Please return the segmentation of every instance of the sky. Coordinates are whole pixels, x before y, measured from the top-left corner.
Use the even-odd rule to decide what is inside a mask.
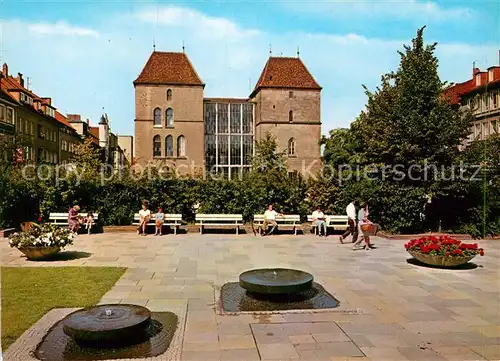
[[[206,97],[247,97],[255,85],[271,50],[273,56],[296,56],[299,48],[300,57],[323,88],[321,102],[322,133],[327,134],[332,129],[348,126],[359,115],[367,100],[362,85],[373,91],[380,82],[381,75],[397,69],[400,57],[397,52],[414,37],[418,28],[426,26],[424,37],[427,43],[438,42],[436,53],[439,60],[439,73],[443,81],[462,82],[471,78],[473,62],[483,70],[499,63],[500,35],[500,6],[497,0],[451,0],[419,1],[364,0],[342,1],[254,0],[224,1],[54,0],[50,1],[0,0],[0,63],[8,62],[10,74],[22,73],[25,79],[29,77],[30,89],[40,96],[49,97],[60,112],[81,114],[96,125],[103,111],[108,114],[113,132],[121,135],[134,134],[135,101],[133,84],[156,45],[157,51],[181,51],[183,47],[204,83]]]

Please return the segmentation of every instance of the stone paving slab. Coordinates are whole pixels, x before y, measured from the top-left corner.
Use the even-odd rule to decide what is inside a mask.
[[[132,233],[117,234],[79,235],[68,251],[88,252],[87,258],[52,262],[28,262],[17,250],[9,248],[6,242],[0,243],[2,265],[27,267],[90,266],[123,266],[129,269],[101,300],[101,304],[111,302],[139,304],[160,312],[169,308],[186,310],[185,327],[182,331],[182,354],[176,359],[189,360],[261,360],[265,359],[314,360],[500,360],[500,292],[497,287],[500,274],[500,241],[479,241],[486,252],[486,256],[474,258],[478,268],[451,270],[420,267],[406,261],[411,258],[404,249],[403,242],[374,237],[373,241],[378,248],[371,251],[352,251],[349,244],[340,245],[336,236],[325,240],[310,236],[282,235],[262,238],[251,235],[192,234],[160,237],[139,237]],[[259,267],[291,267],[310,272],[325,289],[341,302],[339,308],[322,312],[304,311],[230,314],[220,310],[220,288],[224,283],[237,281],[240,272]],[[13,354],[10,348],[4,356]]]

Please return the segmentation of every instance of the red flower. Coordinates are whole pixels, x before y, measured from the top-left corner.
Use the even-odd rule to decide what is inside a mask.
[[[479,250],[480,256],[484,256],[484,250],[482,249]]]
[[[38,218],[38,222],[41,223],[42,219],[42,218],[40,215]]]

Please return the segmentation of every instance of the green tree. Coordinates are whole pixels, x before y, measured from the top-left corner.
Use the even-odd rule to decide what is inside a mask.
[[[335,202],[337,207],[345,206],[353,197],[372,203],[372,217],[387,229],[397,232],[417,231],[427,227],[435,227],[446,211],[446,203],[439,200],[459,199],[458,188],[449,177],[453,166],[460,157],[460,147],[468,136],[473,117],[469,111],[463,112],[449,104],[442,94],[446,84],[440,80],[438,73],[438,60],[434,54],[437,44],[424,44],[424,27],[418,30],[415,38],[399,52],[400,62],[398,69],[381,77],[381,83],[373,92],[364,87],[368,100],[366,106],[349,130],[338,130],[331,133],[329,138],[324,140],[325,148],[325,162],[334,167],[344,163],[350,164],[350,179],[339,184],[341,191]],[[433,196],[432,219],[426,224],[421,221],[420,216],[424,209],[427,194]],[[366,172],[368,166],[375,166],[376,172]],[[346,179],[346,174],[336,174],[336,176]]]

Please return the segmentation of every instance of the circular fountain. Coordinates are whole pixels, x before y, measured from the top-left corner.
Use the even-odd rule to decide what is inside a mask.
[[[172,341],[179,321],[177,315],[171,312],[152,312],[143,306],[124,304],[106,304],[79,310],[71,313],[53,326],[47,333],[35,351],[36,359],[43,361],[89,361],[119,359],[130,359],[134,358],[147,359],[158,356],[166,352]]]
[[[310,290],[312,288],[314,279],[312,275],[306,272],[292,269],[276,268],[269,268],[267,269],[256,269],[247,271],[239,275],[239,285],[247,291],[251,293],[263,295],[279,295],[296,294]]]
[[[115,305],[104,305],[83,309],[70,314],[63,322],[63,332],[79,343],[99,343],[101,346],[108,343],[115,344],[134,344],[147,338],[149,329],[151,324],[151,313],[147,308],[136,305],[117,304]]]

